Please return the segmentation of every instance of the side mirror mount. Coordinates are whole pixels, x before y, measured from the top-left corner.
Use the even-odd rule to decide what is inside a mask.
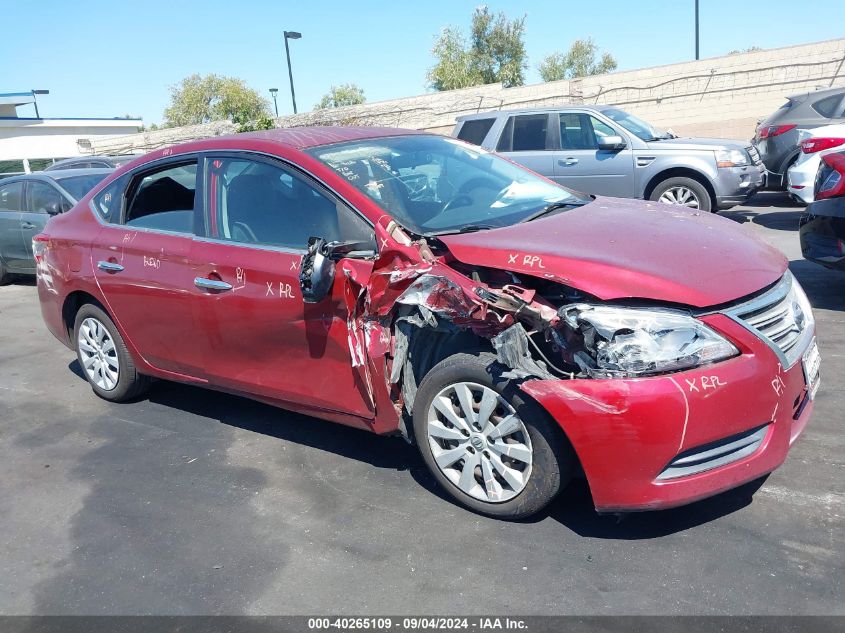
[[[598,148],[601,150],[611,150],[611,151],[624,149],[626,146],[625,140],[620,135],[612,135],[604,137],[598,141]]]
[[[64,201],[54,201],[47,204],[44,209],[49,216],[54,216],[65,212],[69,210],[70,206]]]
[[[370,242],[326,242],[322,237],[310,237],[306,254],[303,256],[299,278],[301,291],[304,303],[317,303],[321,301],[330,293],[335,274],[335,262],[344,258],[368,259],[375,257],[376,253]]]

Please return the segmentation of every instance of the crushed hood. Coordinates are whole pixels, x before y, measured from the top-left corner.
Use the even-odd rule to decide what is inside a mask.
[[[603,299],[642,298],[705,307],[730,302],[760,290],[780,278],[788,266],[783,255],[738,223],[716,215],[672,205],[628,199],[599,197],[590,204],[533,221],[502,228],[466,234],[445,235],[440,237],[456,259],[467,264],[505,269],[558,281]]]

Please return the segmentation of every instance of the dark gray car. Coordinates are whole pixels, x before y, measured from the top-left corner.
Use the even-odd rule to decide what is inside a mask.
[[[808,129],[832,124],[845,123],[845,88],[839,87],[798,94],[787,97],[787,101],[759,125],[753,141],[768,172],[767,185],[773,188],[784,188],[786,184],[786,172],[799,156],[799,130]]]
[[[712,211],[741,204],[763,184],[763,168],[753,147],[746,142],[722,139],[682,138],[661,130],[619,108],[599,105],[572,105],[557,107],[490,112],[460,117],[452,134],[458,138],[497,152],[569,188],[588,193],[608,196],[642,198]]]
[[[0,284],[5,283],[11,274],[35,274],[36,270],[32,250],[32,237],[42,231],[49,217],[68,210],[100,181],[113,171],[112,168],[58,170],[47,173],[41,172],[7,178],[0,181]]]
[[[128,155],[105,156],[82,156],[69,158],[60,160],[45,168],[43,171],[52,171],[70,169],[99,168],[117,168],[139,157],[142,154],[127,154]]]

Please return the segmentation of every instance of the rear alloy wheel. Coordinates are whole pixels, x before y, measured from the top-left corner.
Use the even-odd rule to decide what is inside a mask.
[[[711,199],[705,187],[697,181],[690,178],[678,177],[668,179],[658,184],[652,192],[650,199],[661,203],[676,204],[703,211],[710,212],[712,205]]]
[[[75,320],[74,337],[79,364],[86,378],[97,395],[107,400],[121,402],[134,398],[146,389],[149,382],[148,378],[138,373],[123,340],[112,321],[103,310],[93,304],[85,304],[78,312]]]
[[[496,356],[489,353],[459,353],[440,362],[425,376],[416,395],[413,416],[414,434],[423,459],[438,482],[452,497],[472,510],[492,516],[508,518],[520,518],[536,513],[551,501],[570,478],[574,456],[565,438],[544,409],[522,393],[513,381],[495,378]]]

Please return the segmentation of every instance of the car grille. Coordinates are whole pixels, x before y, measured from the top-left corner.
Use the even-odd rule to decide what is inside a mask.
[[[769,424],[701,446],[686,451],[675,457],[657,477],[657,480],[671,479],[695,474],[716,468],[739,460],[754,453],[761,445],[766,436]]]
[[[726,313],[740,322],[780,353],[785,368],[790,367],[798,358],[804,347],[801,343],[808,337],[812,336],[812,314],[807,313],[810,307],[803,307],[798,295],[801,291],[788,271],[776,286],[759,297],[728,310]]]
[[[753,164],[758,165],[762,163],[759,152],[754,145],[750,145],[746,147],[746,150],[752,160]]]

